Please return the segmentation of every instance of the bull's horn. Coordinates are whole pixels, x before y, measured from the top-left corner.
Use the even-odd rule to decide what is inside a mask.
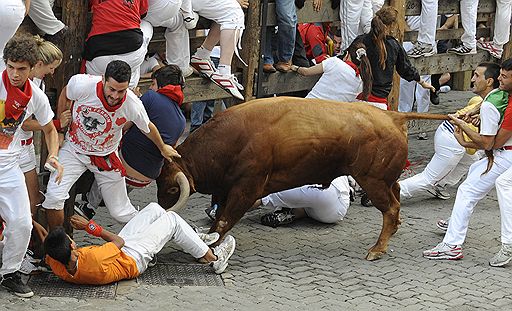
[[[178,172],[176,175],[176,181],[179,186],[180,190],[180,195],[178,200],[173,206],[166,210],[176,211],[180,210],[185,207],[189,197],[190,193],[190,186],[188,180],[183,172]]]

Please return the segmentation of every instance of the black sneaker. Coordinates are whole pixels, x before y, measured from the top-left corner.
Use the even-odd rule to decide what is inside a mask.
[[[373,205],[366,192],[363,192],[361,198],[361,205],[366,207],[370,207],[373,206]]]
[[[34,294],[30,288],[25,284],[22,281],[18,271],[15,272],[3,275],[2,280],[0,284],[4,287],[11,291],[16,295],[23,298],[29,298],[33,296]]]
[[[434,92],[430,91],[430,102],[434,105],[439,105],[440,101],[437,89],[436,92]]]
[[[295,216],[290,208],[283,208],[282,210],[271,213],[266,214],[261,217],[261,223],[266,226],[269,226],[275,228],[279,226],[284,225],[291,223],[295,220]]]
[[[476,46],[475,48],[470,48],[464,45],[465,44],[460,44],[460,45],[453,48],[448,49],[447,53],[453,53],[459,55],[464,55],[477,54]]]
[[[79,215],[89,220],[90,220],[94,217],[95,213],[95,211],[87,206],[89,204],[87,203],[83,203],[81,204],[77,202],[75,202],[74,207],[74,211]]]

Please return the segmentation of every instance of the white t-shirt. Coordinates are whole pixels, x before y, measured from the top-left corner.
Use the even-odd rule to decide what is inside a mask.
[[[355,70],[342,60],[337,57],[326,58],[322,63],[323,73],[321,77],[306,97],[307,98],[329,99],[337,101],[354,102],[358,94],[362,92],[363,86],[362,81],[360,76],[356,76]]]
[[[491,94],[499,90],[495,89],[488,94],[484,99],[480,109],[480,130],[479,132],[481,135],[492,136],[496,135],[499,129],[500,125],[500,114],[497,108],[491,103],[486,100],[490,94]]]
[[[39,89],[43,91],[43,94],[45,90],[45,86],[44,81],[38,78],[35,78],[31,81],[33,82],[32,85],[33,87],[34,85]],[[33,137],[33,131],[24,131],[20,126],[20,140],[25,140],[29,139]],[[46,98],[46,93],[45,96]]]
[[[5,101],[7,97],[7,92],[3,84],[3,82],[0,78],[0,170],[8,169],[16,165],[19,154],[22,150],[21,141],[21,123],[33,115],[34,115],[42,127],[52,121],[54,114],[50,106],[47,96],[31,81],[30,81],[32,89],[32,96],[26,108],[24,113],[17,122],[4,124],[5,120]]]
[[[105,156],[117,150],[122,137],[122,131],[124,124],[128,121],[132,121],[143,133],[149,133],[149,119],[147,114],[141,101],[131,90],[127,90],[126,99],[119,108],[111,112],[106,109],[97,94],[97,89],[98,83],[102,81],[102,77],[84,74],[72,76],[67,85],[67,97],[74,102],[71,109],[72,115],[72,121],[66,137],[70,144],[77,152],[88,155]],[[104,92],[103,88],[99,91]]]

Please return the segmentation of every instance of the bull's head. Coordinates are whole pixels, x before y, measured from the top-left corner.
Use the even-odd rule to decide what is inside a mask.
[[[186,176],[180,167],[176,162],[171,162],[166,161],[160,175],[157,179],[158,195],[158,203],[167,210],[177,211],[185,207],[191,192],[191,186]],[[194,191],[192,185],[192,191]]]

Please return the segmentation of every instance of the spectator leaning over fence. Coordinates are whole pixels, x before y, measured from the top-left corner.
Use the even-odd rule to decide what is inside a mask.
[[[399,75],[407,81],[416,81],[425,89],[435,90],[430,84],[421,79],[419,73],[411,64],[404,49],[396,39],[389,35],[392,26],[396,23],[397,11],[394,7],[385,6],[378,11],[372,20],[370,33],[358,37],[364,44],[367,48],[367,55],[371,65],[373,79],[372,90],[367,102],[382,109],[388,109],[387,99],[392,87],[393,75],[395,67]]]
[[[99,0],[89,0],[89,6],[92,11],[92,16],[91,29],[86,40],[84,57],[86,61],[85,64],[85,72],[92,75],[100,75],[104,74],[107,66],[112,60],[122,60],[129,64],[131,68],[130,88],[136,88],[140,77],[140,67],[147,52],[147,47],[152,36],[153,30],[151,24],[145,21],[141,21],[141,17],[145,15],[148,9],[148,0],[111,0],[107,1]]]
[[[25,0],[24,2],[21,0],[0,0],[0,18],[2,22],[0,26],[0,69],[2,72],[5,68],[5,63],[1,60],[3,60],[3,51],[6,44],[14,35],[21,24],[24,18],[29,12],[30,0]]]
[[[348,48],[348,52],[342,60],[342,56],[331,57],[316,65],[308,68],[295,66],[292,66],[292,70],[302,75],[307,76],[322,74],[318,81],[305,98],[315,98],[332,100],[344,102],[352,102],[356,101],[356,97],[360,94],[363,99],[367,98],[371,94],[372,78],[372,73],[365,45],[360,41],[355,40]]]
[[[76,181],[87,169],[93,173],[102,193],[106,206],[114,219],[121,223],[126,223],[138,213],[127,196],[124,176],[125,172],[117,153],[122,134],[122,130],[126,123],[131,121],[157,146],[164,158],[170,159],[174,156],[179,156],[172,147],[164,143],[155,125],[150,122],[147,114],[140,100],[128,87],[131,74],[130,67],[126,62],[118,60],[109,63],[104,76],[80,75],[74,75],[63,89],[59,98],[59,111],[71,106],[72,120],[63,145],[59,152],[60,160],[66,168],[66,173],[60,185],[50,179],[42,206],[45,209],[50,230],[62,225],[64,221],[64,201],[69,198],[69,191]]]
[[[58,134],[52,121],[53,115],[48,99],[42,91],[28,79],[31,70],[37,62],[37,45],[33,37],[21,37],[17,36],[8,41],[3,52],[6,68],[2,73],[2,79],[0,83],[0,203],[0,217],[5,223],[5,228],[3,232],[5,239],[2,254],[2,265],[0,269],[1,285],[21,297],[30,297],[34,294],[27,285],[23,284],[18,272],[29,243],[32,226],[32,220],[30,212],[30,202],[22,171],[19,166],[18,158],[22,148],[20,134],[22,122],[30,116],[34,115],[42,127],[48,150],[47,164],[55,169],[52,182],[59,183],[63,175],[63,168],[57,158],[58,146]]]
[[[436,42],[435,37],[437,26],[438,4],[438,0],[421,0],[421,13],[420,18],[419,25],[418,29],[414,29],[411,26],[411,30],[418,30],[418,39],[414,44],[414,48],[408,51],[408,56],[415,58],[422,57],[431,56],[437,53],[436,48]]]
[[[501,59],[503,51],[503,46],[509,41],[512,6],[512,0],[496,0],[496,12],[494,20],[494,33],[492,41],[483,41],[483,39],[477,41],[477,47],[487,51],[495,58]]]
[[[327,34],[329,33],[329,27],[328,23],[303,23],[298,25],[298,29],[305,47],[306,55],[307,59],[315,64],[319,64],[330,56],[328,52],[328,40],[330,40]]]
[[[64,37],[67,32],[68,28],[66,25],[56,18],[52,8],[54,0],[30,0],[30,5],[29,16],[37,27],[45,34],[44,37],[47,40],[62,47],[64,43],[63,41]]]
[[[453,134],[455,127],[449,121],[445,121],[437,128],[434,140],[434,149],[435,153],[430,161],[422,172],[404,180],[400,181],[400,193],[402,198],[410,198],[420,191],[427,191],[442,199],[449,199],[449,194],[444,192],[444,187],[438,187],[438,184],[448,176],[455,172],[456,178],[450,177],[453,181],[452,184],[457,183],[467,171],[470,165],[481,158],[481,154],[476,149],[463,147],[457,140]],[[498,78],[500,73],[500,69],[498,64],[490,63],[482,63],[476,67],[471,81],[473,86],[472,91],[477,95],[469,101],[467,106],[457,112],[456,115],[462,115],[473,108],[484,100],[499,105],[503,105],[503,98],[502,93],[496,93],[499,86]],[[478,129],[469,123],[467,127],[472,127],[474,131]]]
[[[462,43],[456,47],[448,49],[448,53],[452,53],[462,55],[476,54],[476,28],[477,16],[478,0],[460,0],[460,14],[462,25],[464,29],[464,33],[461,38]]]
[[[103,244],[78,248],[73,240],[67,235],[62,226],[50,232],[44,243],[47,263],[58,277],[70,283],[98,285],[109,284],[120,280],[136,278],[146,270],[154,256],[164,247],[166,243],[172,240],[186,252],[197,258],[209,263],[217,274],[223,273],[228,265],[228,261],[235,249],[235,240],[231,235],[227,235],[219,245],[211,249],[185,221],[176,213],[172,211],[166,212],[158,203],[150,203],[137,215],[129,221],[117,235],[107,230],[94,222],[77,215],[71,216],[71,225],[78,230],[82,230],[107,242]],[[201,235],[213,244],[220,236],[216,233]]]
[[[433,248],[423,251],[423,257],[430,259],[459,259],[463,258],[462,248],[467,232],[471,215],[474,208],[480,200],[484,198],[495,185],[511,182],[506,173],[503,178],[499,177],[512,166],[512,139],[508,139],[502,142],[501,149],[493,149],[495,139],[504,116],[506,107],[510,102],[510,97],[507,92],[512,91],[512,58],[502,63],[499,79],[500,83],[499,88],[491,96],[501,97],[503,101],[484,101],[480,108],[480,132],[473,131],[458,115],[449,115],[456,127],[454,132],[458,142],[464,147],[486,150],[487,156],[471,165],[466,180],[459,186],[446,233],[442,242]],[[510,215],[508,201],[499,201],[501,210],[501,203],[506,203],[502,210],[502,241],[510,244]],[[467,142],[461,134],[466,134],[473,141]],[[494,257],[490,263],[493,266]],[[507,130],[509,129],[507,120]],[[504,189],[510,187],[506,185]]]
[[[184,81],[180,68],[176,65],[168,65],[157,70],[152,76],[152,83],[149,90],[140,98],[150,120],[157,128],[165,144],[176,147],[179,137],[183,134],[186,124],[185,117],[181,110],[184,99],[183,91]],[[151,139],[137,127],[129,124],[124,127],[124,133],[119,151],[119,157],[126,172],[125,180],[129,190],[147,186],[159,176],[165,160],[159,149]],[[96,180],[87,194],[87,202],[81,204],[75,203],[75,211],[87,219],[92,219],[103,197]]]

